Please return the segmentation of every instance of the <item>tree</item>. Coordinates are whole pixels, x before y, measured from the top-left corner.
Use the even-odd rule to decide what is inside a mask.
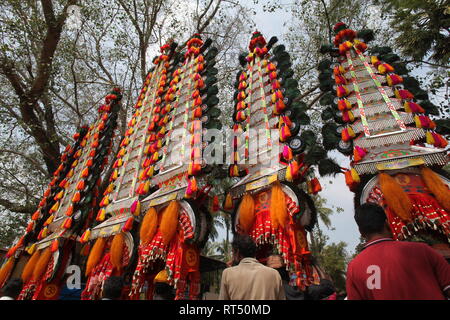
[[[29,215],[34,212],[49,178],[58,165],[61,149],[73,141],[72,136],[81,124],[92,123],[99,102],[113,85],[121,86],[124,96],[123,103],[124,107],[119,116],[119,124],[111,157],[115,156],[120,141],[125,131],[127,120],[151,63],[151,57],[157,54],[161,45],[172,37],[182,46],[184,41],[195,32],[202,32],[204,37],[211,36],[219,50],[218,60],[225,62],[219,66],[218,83],[225,88],[231,87],[229,71],[239,63],[234,59],[241,45],[237,36],[248,28],[239,21],[252,18],[247,9],[238,3],[226,0],[188,1],[155,1],[143,0],[127,1],[115,0],[111,1],[59,0],[24,1],[4,0],[0,5],[0,112],[0,237],[5,239],[2,245],[10,244],[13,238],[21,233]],[[77,26],[69,28],[65,23],[68,17],[67,10],[72,4],[80,7],[80,20]],[[112,170],[110,165],[103,174],[103,181],[107,181]],[[229,107],[223,100],[221,105]]]
[[[421,61],[426,60],[428,56],[435,62],[449,68],[448,64],[450,60],[450,16],[449,3],[447,0],[433,1],[411,0],[379,0],[374,3],[379,2],[384,5],[386,15],[392,18],[390,25],[397,33],[395,41],[405,56],[411,57],[416,61]]]
[[[310,250],[311,250],[313,256],[319,265],[330,278],[333,282],[337,292],[345,292],[345,275],[348,263],[350,258],[346,249],[347,245],[345,242],[341,241],[337,243],[328,243],[329,237],[325,235],[318,225],[314,229],[311,238],[316,239],[311,242]]]

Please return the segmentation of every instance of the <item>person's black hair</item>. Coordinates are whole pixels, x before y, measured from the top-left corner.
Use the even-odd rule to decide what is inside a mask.
[[[276,269],[279,273],[282,280],[289,282],[290,278],[289,273],[286,269],[285,267],[279,267],[281,268],[276,268]]]
[[[124,284],[122,277],[116,276],[112,276],[105,280],[103,287],[103,298],[105,298],[113,300],[119,300],[121,296],[122,291]]]
[[[244,257],[255,257],[256,253],[256,245],[252,238],[251,237],[246,235],[236,234],[233,239],[232,246],[232,247],[235,251],[239,252],[240,255]]]
[[[157,282],[154,286],[154,300],[174,300],[175,296],[173,289],[169,284],[161,282]]]
[[[2,290],[4,296],[7,296],[12,298],[16,300],[20,293],[22,289],[23,285],[23,281],[19,278],[15,278],[10,280],[9,280],[5,285]]]
[[[355,210],[355,214],[354,218],[359,228],[360,233],[364,236],[366,236],[383,232],[386,220],[386,215],[384,209],[378,205],[373,203],[365,203]]]
[[[321,300],[326,298],[333,294],[335,292],[335,288],[331,281],[327,279],[321,279],[319,285],[310,285],[307,290],[308,298],[308,300]]]

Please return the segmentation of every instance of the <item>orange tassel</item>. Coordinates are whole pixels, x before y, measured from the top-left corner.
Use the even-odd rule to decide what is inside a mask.
[[[76,188],[76,190],[84,190],[85,186],[85,184],[84,180],[80,180],[77,185]]]
[[[3,265],[1,269],[0,270],[0,287],[4,283],[11,273],[14,267],[15,258],[14,257],[10,257]]]
[[[50,247],[51,249],[51,251],[52,253],[57,251],[59,247],[59,243],[58,239],[57,239],[53,240],[53,241]]]
[[[277,229],[280,225],[283,229],[288,221],[289,216],[288,215],[285,196],[280,183],[276,182],[273,186],[271,191],[270,214],[273,228]]]
[[[81,177],[85,178],[88,177],[89,173],[89,169],[87,168],[83,169],[83,170],[81,174]]]
[[[125,241],[123,232],[115,235],[112,241],[110,250],[111,258],[111,262],[115,269],[119,271],[120,272],[122,268],[123,254],[124,245]]]
[[[78,203],[80,201],[81,197],[80,193],[81,192],[77,191],[72,198],[72,202],[74,203]]]
[[[229,211],[233,209],[233,201],[232,197],[230,193],[229,192],[226,196],[224,207],[225,210]]]
[[[253,225],[254,224],[255,216],[255,206],[253,197],[249,194],[245,194],[240,205],[238,209],[239,219],[239,223],[240,227],[244,233],[248,233]]]
[[[158,222],[158,216],[155,208],[151,207],[147,212],[142,222],[140,230],[140,239],[142,244],[146,244],[150,242],[153,238],[157,230]]]
[[[51,248],[47,247],[41,254],[38,260],[34,269],[33,270],[32,278],[31,279],[35,281],[40,280],[41,277],[45,272],[48,266],[48,264],[52,256]]]
[[[389,175],[385,173],[380,173],[378,177],[379,177],[379,183],[385,199],[387,204],[395,213],[400,218],[405,221],[411,221],[411,215],[412,205],[411,201],[409,197],[398,183]]]
[[[23,270],[22,273],[21,277],[24,283],[28,282],[31,278],[33,273],[33,271],[38,261],[41,254],[41,251],[39,250],[37,251],[35,251],[28,261]]]
[[[163,210],[160,226],[160,229],[163,241],[165,245],[169,244],[176,232],[177,227],[178,223],[179,205],[178,201],[174,200]]]
[[[37,209],[32,216],[32,220],[37,221],[35,220],[39,219],[40,213],[39,209],[38,211]]]
[[[424,166],[421,170],[422,179],[424,180],[425,184],[429,190],[429,191],[433,193],[437,201],[446,211],[450,212],[450,191],[447,186],[442,180],[434,171]]]
[[[86,266],[86,276],[89,276],[94,268],[100,260],[103,254],[105,245],[106,245],[106,238],[98,238],[95,243],[89,255]]]
[[[134,217],[130,217],[130,219],[129,217],[122,228],[122,232],[128,232],[132,229],[134,221]]]
[[[65,229],[69,229],[71,228],[73,219],[70,217],[68,217],[63,224],[63,228]]]

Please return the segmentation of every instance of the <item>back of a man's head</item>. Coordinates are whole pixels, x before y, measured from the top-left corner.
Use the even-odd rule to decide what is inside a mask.
[[[256,254],[256,245],[252,238],[246,235],[236,234],[234,237],[232,244],[232,248],[240,254],[243,258],[247,257],[251,257],[254,258]]]
[[[2,291],[4,296],[6,296],[10,297],[14,299],[17,299],[21,291],[23,286],[23,282],[22,280],[18,278],[14,278],[14,279],[9,280],[3,288]]]
[[[120,299],[123,287],[123,279],[120,277],[116,276],[112,276],[105,280],[103,287],[103,298],[114,300],[118,300]]]
[[[386,215],[383,208],[376,204],[372,203],[365,203],[355,210],[355,214],[354,218],[359,228],[360,233],[365,237],[369,237],[369,236],[382,233],[385,231],[386,219]]]

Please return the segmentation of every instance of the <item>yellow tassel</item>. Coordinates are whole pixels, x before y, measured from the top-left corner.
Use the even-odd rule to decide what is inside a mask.
[[[450,212],[450,191],[447,186],[442,180],[434,171],[424,166],[421,170],[422,179],[424,180],[425,184],[429,190],[433,193],[437,201],[446,211]]]
[[[426,134],[426,143],[432,145],[436,144],[435,143],[434,137],[433,136],[430,131],[427,131]]]
[[[123,233],[120,233],[115,235],[111,244],[110,252],[111,256],[111,262],[114,267],[115,268],[120,272],[122,268],[123,255],[124,243],[125,242]]]
[[[96,266],[103,254],[105,245],[106,245],[106,238],[98,238],[95,243],[89,255],[86,266],[86,276],[89,276],[95,266]]]
[[[351,137],[355,137],[355,134],[351,126],[349,126],[347,127],[348,133]]]
[[[386,202],[389,208],[394,211],[396,215],[405,221],[411,221],[411,215],[412,205],[411,201],[409,197],[398,183],[389,175],[385,173],[380,173],[378,177],[379,177],[379,183],[384,196]]]
[[[254,223],[255,217],[255,206],[253,197],[249,194],[245,194],[240,205],[238,210],[239,214],[239,224],[241,228],[245,233],[249,232]]]
[[[150,242],[153,238],[157,230],[158,218],[158,216],[155,208],[151,207],[147,212],[142,222],[140,230],[140,239],[142,244],[146,244]]]
[[[87,229],[82,235],[80,239],[80,243],[85,243],[90,240],[91,230],[89,229]]]
[[[46,226],[52,223],[54,219],[54,215],[50,215],[47,220],[46,220],[44,225]]]
[[[52,213],[56,212],[58,210],[59,206],[59,202],[55,202],[55,203],[51,208],[49,212]]]
[[[174,200],[164,209],[161,220],[160,227],[162,238],[165,245],[169,244],[176,232],[177,227],[178,223],[179,205],[178,201]]]
[[[9,276],[12,271],[12,270],[14,267],[15,258],[14,257],[10,257],[3,265],[1,269],[0,270],[0,286],[4,283]]]
[[[48,266],[48,264],[52,256],[51,248],[47,247],[41,254],[39,258],[36,263],[35,267],[33,270],[32,277],[31,279],[35,281],[40,280],[41,277],[45,272]]]
[[[290,182],[294,181],[293,180],[292,177],[291,168],[289,164],[286,169],[285,179]]]
[[[36,251],[36,247],[37,247],[36,243],[33,243],[30,247],[26,249],[27,253],[31,255]]]
[[[230,193],[229,192],[226,196],[224,207],[224,209],[228,211],[233,209],[233,201],[232,197]]]
[[[351,174],[352,178],[355,183],[360,183],[360,178],[357,172],[353,167],[351,170]]]
[[[21,277],[24,283],[28,282],[31,278],[35,267],[40,257],[41,251],[37,251],[35,252],[34,252],[28,261],[23,270]]]
[[[285,195],[279,182],[275,182],[271,190],[270,214],[273,228],[278,228],[280,225],[283,229],[287,223],[289,218],[287,210]]]

